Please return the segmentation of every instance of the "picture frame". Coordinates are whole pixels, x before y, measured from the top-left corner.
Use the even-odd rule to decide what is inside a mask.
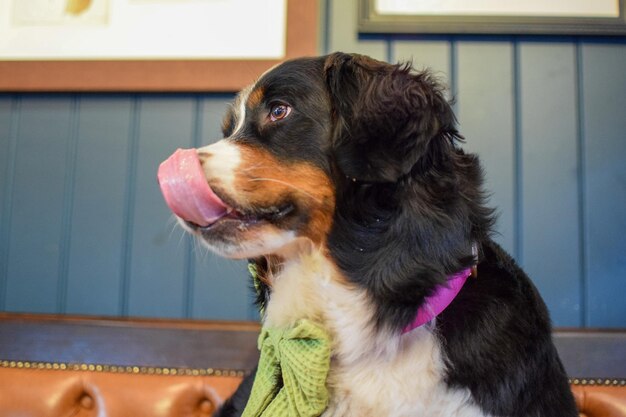
[[[286,0],[286,15],[284,56],[279,58],[203,59],[93,59],[0,60],[0,92],[231,92],[238,91],[268,69],[282,61],[296,57],[316,55],[318,46],[318,0]],[[235,26],[232,30],[242,30]]]
[[[578,35],[601,36],[626,36],[626,25],[625,0],[557,0],[549,2],[514,0],[504,1],[490,0],[467,2],[460,0],[359,0],[358,23],[359,32],[370,34],[378,33],[413,34],[431,35],[444,34],[505,35]]]

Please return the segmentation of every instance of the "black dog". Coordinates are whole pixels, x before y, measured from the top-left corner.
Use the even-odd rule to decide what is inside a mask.
[[[455,118],[439,84],[428,72],[414,72],[409,65],[392,65],[363,56],[337,53],[325,57],[290,60],[263,74],[256,83],[241,92],[224,120],[224,140],[208,147],[176,153],[161,169],[160,181],[169,204],[188,230],[221,256],[253,259],[259,272],[259,302],[264,308],[264,325],[286,329],[299,319],[313,320],[328,331],[333,341],[327,386],[331,397],[323,417],[495,416],[526,417],[573,417],[578,415],[561,362],[551,340],[551,327],[546,307],[528,277],[490,237],[495,216],[486,206],[478,157],[463,152]],[[252,385],[252,375],[217,415],[241,416]],[[442,293],[447,300],[435,301],[434,295]]]

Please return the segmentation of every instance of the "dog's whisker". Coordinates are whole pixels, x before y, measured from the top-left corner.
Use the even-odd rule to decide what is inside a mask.
[[[191,241],[192,248],[194,256],[197,260],[205,261],[207,257],[207,253],[209,252],[208,248],[202,243],[203,241],[200,236],[194,235]]]
[[[265,169],[265,168],[270,169],[271,167],[262,164],[262,163],[258,163],[255,165],[251,166],[244,169],[241,169],[241,172],[248,172],[253,170],[262,168]]]
[[[176,216],[172,215],[168,221],[168,225],[167,226],[169,229],[168,239],[171,239],[174,234],[177,230],[182,230],[179,226],[179,224]]]
[[[211,252],[209,248],[202,244],[202,240],[198,237],[194,239],[197,252],[199,253],[199,256],[202,261],[207,261]]]
[[[178,245],[179,248],[185,244],[185,241],[187,237],[187,235],[183,229],[181,228],[179,228],[179,229],[181,233],[179,238]]]

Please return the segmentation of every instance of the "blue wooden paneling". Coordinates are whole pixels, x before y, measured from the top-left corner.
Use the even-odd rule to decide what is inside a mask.
[[[561,326],[582,326],[581,309],[581,290],[578,196],[577,120],[576,69],[575,48],[571,43],[525,42],[520,44],[520,70],[519,74],[520,110],[518,117],[520,127],[521,193],[522,244],[523,266],[549,304],[553,320]]]
[[[69,313],[113,315],[121,314],[120,292],[122,283],[123,263],[122,245],[125,209],[124,199],[128,176],[131,99],[127,96],[87,96],[81,98],[77,116],[79,120],[76,155],[75,178],[72,195],[72,220],[70,228],[71,236],[69,247],[67,299],[65,311]]]
[[[7,293],[5,308],[10,311],[47,312],[56,312],[59,304],[59,295],[61,244],[64,235],[63,226],[68,147],[72,102],[70,97],[43,97],[33,96],[21,98],[21,111],[15,163],[13,191],[11,197],[11,210],[7,274]]]
[[[0,310],[225,319],[254,318],[245,262],[220,259],[195,243],[175,223],[160,194],[155,178],[158,164],[178,147],[200,146],[219,138],[219,122],[231,95],[14,95],[0,95]],[[563,38],[358,36],[356,30],[356,1],[324,0],[321,49],[357,52],[392,61],[412,58],[417,68],[429,67],[439,73],[454,93],[461,131],[467,139],[466,149],[479,154],[486,170],[486,188],[492,192],[491,203],[499,211],[496,239],[523,264],[542,292],[557,325],[626,326],[626,222],[626,170],[621,160],[626,151],[626,117],[626,43],[617,39],[581,40]]]
[[[497,235],[495,237],[509,253],[515,254],[515,223],[516,203],[515,188],[516,178],[515,145],[515,106],[513,70],[513,45],[507,41],[493,42],[459,41],[457,49],[456,63],[452,63],[458,70],[457,92],[458,96],[457,111],[461,133],[467,138],[466,149],[479,154],[486,173],[485,187],[492,193],[490,204],[498,209]]]
[[[181,317],[185,314],[186,281],[185,243],[183,239],[173,239],[176,224],[160,193],[156,179],[156,174],[159,164],[165,159],[178,147],[191,147],[193,141],[194,111],[193,98],[186,96],[147,96],[140,99],[139,113],[132,116],[139,118],[136,134],[137,148],[135,171],[131,176],[133,182],[130,194],[132,201],[129,214],[132,234],[129,238],[130,246],[129,250],[130,262],[128,272],[128,314],[134,316],[148,316]]]
[[[377,39],[359,39],[357,28],[357,0],[330,1],[327,15],[328,21],[326,22],[328,42],[328,52],[338,51],[359,53],[383,60],[387,59],[388,50],[386,41]]]
[[[449,87],[451,83],[450,77],[451,71],[451,42],[446,40],[439,40],[419,41],[406,39],[393,42],[391,48],[391,62],[412,62],[414,67],[419,70],[423,70],[428,69],[443,82]]]
[[[234,261],[221,258],[211,253],[197,241],[193,251],[196,266],[194,280],[193,303],[192,317],[196,318],[229,319],[246,320],[255,318],[252,303],[251,282],[245,261]]]
[[[623,159],[626,151],[626,43],[606,44],[590,42],[582,45],[581,56],[582,75],[581,82],[583,125],[584,200],[585,246],[586,257],[587,321],[590,326],[603,326],[626,327],[626,220],[626,166]]]
[[[8,271],[8,255],[11,201],[14,167],[14,156],[16,144],[17,107],[18,99],[8,95],[1,95],[0,98],[0,209],[0,310],[4,309]]]
[[[250,282],[245,261],[235,261],[223,259],[211,253],[198,242],[193,242],[192,247],[193,275],[192,279],[193,291],[191,291],[191,315],[196,318],[235,319],[252,319],[250,291]],[[200,101],[199,114],[200,128],[197,134],[196,146],[202,146],[216,141],[222,137],[221,130],[221,121],[227,107],[232,100],[233,96],[218,96]]]

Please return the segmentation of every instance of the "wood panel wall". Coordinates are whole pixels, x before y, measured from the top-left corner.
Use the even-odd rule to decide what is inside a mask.
[[[219,137],[219,120],[232,95],[72,94],[48,95],[0,94],[0,310],[130,316],[241,319],[255,318],[244,264],[215,258],[176,228],[158,190],[155,177],[158,164],[177,148],[209,143]],[[468,150],[479,153],[485,166],[492,205],[499,207],[498,239],[530,273],[548,303],[556,326],[626,327],[626,166],[622,161],[626,152],[626,41],[617,38],[418,36],[357,36],[355,0],[328,0],[322,2],[320,52],[339,50],[364,53],[388,61],[411,59],[417,68],[431,68],[449,85]]]

